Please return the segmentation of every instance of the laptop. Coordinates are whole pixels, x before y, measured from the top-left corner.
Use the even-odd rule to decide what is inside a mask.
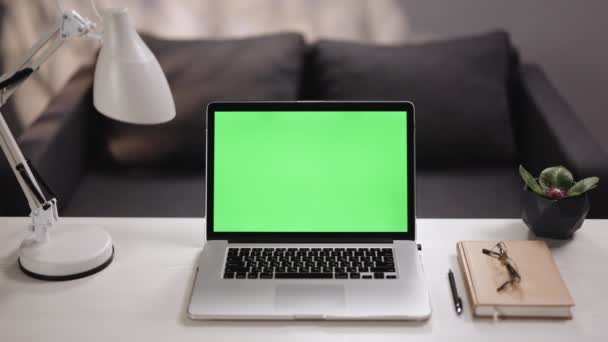
[[[200,256],[187,314],[193,319],[370,320],[423,320],[431,315],[430,303],[416,242],[415,205],[414,106],[408,102],[260,102],[223,103],[211,103],[207,109],[206,242]]]

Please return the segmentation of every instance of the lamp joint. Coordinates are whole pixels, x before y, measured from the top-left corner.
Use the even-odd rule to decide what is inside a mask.
[[[49,230],[53,225],[57,223],[58,219],[57,200],[54,198],[45,203],[41,206],[32,210],[30,215],[32,219],[32,229],[34,234],[34,238],[36,242],[44,242],[48,241],[49,237]]]
[[[94,31],[96,24],[88,18],[82,16],[76,11],[72,10],[64,13],[62,17],[62,22],[60,32],[62,38],[65,39],[70,39],[70,38],[83,36],[89,38],[96,38],[99,36]]]

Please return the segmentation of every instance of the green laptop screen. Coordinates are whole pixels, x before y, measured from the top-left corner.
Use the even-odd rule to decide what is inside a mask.
[[[336,232],[343,233],[404,233],[408,228],[407,149],[407,113],[403,111],[221,111],[215,113],[213,207],[214,232],[248,233],[255,232],[284,233]]]

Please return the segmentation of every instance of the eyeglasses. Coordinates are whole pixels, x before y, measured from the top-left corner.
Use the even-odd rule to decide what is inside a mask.
[[[504,290],[507,286],[511,285],[512,286],[520,283],[521,279],[521,276],[518,270],[518,268],[513,259],[509,257],[507,247],[503,241],[499,241],[492,249],[482,249],[482,253],[487,255],[496,259],[504,266],[505,266],[509,274],[509,279],[497,288],[497,292]]]

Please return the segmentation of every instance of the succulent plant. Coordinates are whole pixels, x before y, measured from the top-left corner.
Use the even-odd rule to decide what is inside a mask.
[[[538,178],[538,182],[521,164],[519,170],[520,175],[526,184],[528,188],[538,195],[549,199],[556,200],[564,198],[578,196],[598,186],[599,181],[599,177],[589,177],[576,182],[574,181],[572,173],[566,168],[562,166],[557,166],[549,167],[543,170]]]

